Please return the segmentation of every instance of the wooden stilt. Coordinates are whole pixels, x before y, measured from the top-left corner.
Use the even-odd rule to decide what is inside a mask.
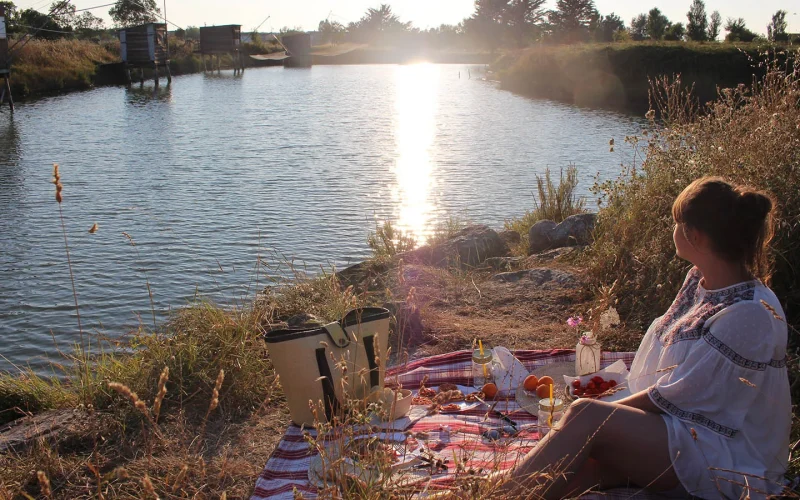
[[[13,113],[14,111],[14,104],[10,86],[10,82],[8,76],[9,75],[5,75],[5,79],[4,77],[5,83],[4,94],[7,94],[8,99],[11,112]]]
[[[140,67],[140,86],[143,87],[144,83],[144,68],[142,67]]]
[[[171,72],[170,68],[169,61],[167,61],[166,70],[167,75],[167,79],[168,85],[171,84],[172,79]]]
[[[158,63],[155,63],[154,66],[154,81],[155,87],[158,87],[159,85],[159,78],[158,67]]]
[[[221,69],[220,56],[218,55],[216,56],[217,62],[217,71],[219,75],[221,73]]]
[[[126,77],[126,84],[128,88],[130,88],[132,84],[132,78],[131,71],[130,67],[126,64],[125,65],[125,70],[124,70]]]

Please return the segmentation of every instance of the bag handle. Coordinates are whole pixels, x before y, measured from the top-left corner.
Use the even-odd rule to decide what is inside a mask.
[[[375,335],[370,335],[362,338],[362,341],[364,346],[369,367],[370,385],[370,389],[380,385],[380,382],[378,365],[375,358]]]
[[[350,341],[346,332],[342,327],[339,322],[332,322],[322,327],[327,333],[329,337],[332,341],[334,345],[340,348],[346,347]]]
[[[339,402],[335,394],[335,390],[332,376],[326,355],[326,351],[324,347],[320,347],[315,350],[317,364],[321,380],[323,395],[323,403],[327,421],[331,422],[333,417],[339,410]]]

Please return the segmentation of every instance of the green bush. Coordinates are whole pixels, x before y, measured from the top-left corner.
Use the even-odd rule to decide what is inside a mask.
[[[502,86],[510,90],[535,97],[555,99],[587,106],[593,106],[647,109],[649,93],[649,80],[664,74],[682,74],[685,82],[694,82],[696,94],[702,103],[716,99],[718,86],[735,86],[740,83],[751,83],[753,73],[763,74],[763,69],[753,66],[752,60],[759,58],[761,46],[756,44],[661,42],[629,42],[606,44],[588,44],[563,46],[538,46],[519,53],[515,64],[504,61],[505,69],[499,67]]]
[[[504,230],[513,230],[520,234],[521,238],[520,244],[512,250],[516,254],[527,255],[529,229],[537,222],[544,220],[549,220],[559,223],[570,216],[586,212],[584,200],[577,197],[575,191],[578,183],[577,166],[571,165],[565,171],[561,168],[558,186],[553,183],[549,168],[546,169],[544,177],[536,176],[537,182],[537,196],[534,200],[534,210],[526,211],[521,217],[505,221]]]

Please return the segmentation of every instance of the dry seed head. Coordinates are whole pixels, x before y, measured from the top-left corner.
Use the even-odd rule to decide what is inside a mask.
[[[188,467],[185,463],[176,477],[175,481],[172,487],[172,492],[175,492],[180,486],[183,482],[185,478],[188,471]]]
[[[44,471],[39,470],[37,473],[37,477],[41,490],[43,496],[47,497],[51,497],[52,493],[50,482],[47,476]]]
[[[756,386],[755,384],[744,378],[743,377],[739,377],[740,382],[750,387],[755,388]]]
[[[658,373],[672,370],[678,367],[678,365],[674,365],[667,367],[657,370],[656,373]]]
[[[784,318],[780,316],[774,308],[768,303],[765,300],[761,299],[760,301],[763,306],[772,314],[774,318],[779,320],[780,321],[784,321]]]
[[[142,484],[145,491],[150,495],[156,498],[157,499],[159,498],[151,481],[148,475],[146,473],[142,480]]]
[[[158,418],[163,400],[167,393],[166,384],[168,380],[169,372],[169,368],[165,367],[160,376],[158,384],[158,391],[154,403],[153,411],[156,419]]]
[[[114,470],[114,474],[116,478],[116,479],[121,480],[127,479],[130,477],[127,471],[124,467],[119,467]]]

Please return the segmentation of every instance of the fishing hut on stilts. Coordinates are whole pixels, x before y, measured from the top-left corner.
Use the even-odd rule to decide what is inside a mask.
[[[162,23],[149,23],[142,25],[123,29],[119,31],[120,49],[129,86],[132,81],[131,70],[138,68],[140,81],[144,85],[144,69],[151,68],[154,72],[154,85],[159,86],[159,69],[163,68],[169,84],[172,79],[169,67],[169,59],[167,41],[167,25]]]
[[[216,69],[220,73],[220,56],[227,54],[231,56],[234,69],[234,74],[244,71],[244,61],[241,52],[241,25],[225,25],[221,26],[200,27],[200,52],[203,62],[204,70],[208,72],[208,67],[206,63],[206,56],[209,56],[211,63],[211,71],[214,71],[214,56],[216,56]]]
[[[0,91],[0,106],[7,99],[12,113],[14,110],[14,106],[9,79],[10,75],[10,66],[8,40],[7,35],[5,13],[4,7],[0,6],[0,76],[3,80],[2,87]]]
[[[286,35],[282,36],[280,42],[286,50],[286,54],[288,58],[284,60],[285,67],[312,67],[312,62],[311,47],[312,49],[311,36],[309,33],[298,33],[296,34]]]

